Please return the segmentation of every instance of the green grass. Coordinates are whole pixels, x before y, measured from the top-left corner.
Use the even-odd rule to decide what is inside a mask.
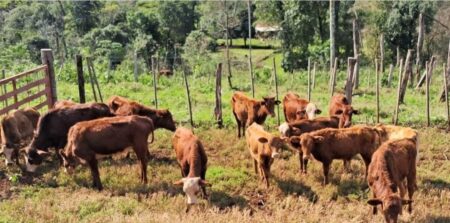
[[[265,189],[254,172],[253,163],[247,150],[244,139],[237,139],[234,119],[231,114],[230,99],[233,91],[229,89],[226,78],[226,65],[222,85],[224,129],[216,129],[213,116],[215,79],[207,76],[199,77],[189,76],[195,131],[204,144],[208,159],[207,180],[213,185],[207,189],[210,194],[210,203],[204,200],[185,215],[185,198],[181,188],[171,183],[182,177],[171,145],[171,132],[159,129],[156,133],[156,141],[149,147],[152,158],[148,165],[149,184],[143,186],[139,181],[139,170],[135,156],[130,159],[108,159],[100,162],[100,176],[105,189],[102,193],[92,189],[90,171],[84,166],[77,167],[75,175],[69,176],[57,168],[56,158],[42,167],[36,175],[22,173],[18,167],[6,167],[2,156],[0,160],[0,222],[205,222],[379,222],[383,221],[382,215],[372,216],[370,207],[365,203],[371,196],[363,175],[363,162],[357,157],[351,162],[351,173],[345,173],[341,161],[333,162],[330,175],[330,185],[321,186],[322,168],[319,162],[313,160],[308,167],[308,175],[299,175],[298,155],[290,151],[283,151],[281,159],[275,161],[272,168],[271,188]],[[450,136],[442,129],[445,125],[445,110],[443,104],[437,101],[441,85],[441,70],[437,68],[431,87],[431,112],[432,128],[425,127],[425,96],[423,90],[407,89],[405,104],[401,106],[399,118],[400,124],[415,127],[420,133],[419,150],[418,177],[419,190],[414,197],[414,211],[411,215],[404,211],[400,222],[450,222],[450,150]],[[254,58],[266,58],[255,64],[255,81],[256,98],[275,94],[271,73],[272,57],[277,59],[280,99],[287,91],[294,91],[306,98],[306,70],[292,74],[281,72],[280,65],[281,55],[269,50],[254,50]],[[160,77],[158,84],[158,100],[160,108],[169,108],[180,125],[188,125],[189,121],[185,89],[181,73],[177,72],[172,78]],[[363,67],[361,71],[361,86],[353,98],[353,106],[361,111],[361,115],[354,116],[355,123],[373,124],[375,120],[374,72],[372,68]],[[153,107],[153,90],[150,77],[143,76],[139,83],[127,82],[102,84],[104,99],[114,95],[125,96]],[[246,50],[232,49],[232,55],[240,66],[233,66],[233,85],[250,94],[250,86],[245,56]],[[320,68],[316,77],[316,86],[312,92],[312,98],[326,117],[330,95],[327,88],[328,72]],[[396,99],[396,77],[391,88],[381,87],[381,123],[391,123]],[[60,99],[77,99],[78,92],[76,84],[58,81],[58,95]],[[336,88],[336,92],[342,92],[346,73],[343,67],[339,72]],[[267,118],[265,128],[276,134],[277,118]],[[90,86],[86,84],[88,102],[93,100]],[[7,180],[11,176],[19,177],[19,182]],[[223,59],[223,50],[214,57]]]

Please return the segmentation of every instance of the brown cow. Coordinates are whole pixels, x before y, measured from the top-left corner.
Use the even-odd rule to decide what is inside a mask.
[[[26,158],[27,171],[34,172],[38,166],[42,163],[43,159],[42,155],[47,154],[49,148],[54,148],[57,150],[64,148],[67,142],[67,134],[71,126],[81,121],[85,121],[105,117],[113,116],[108,106],[102,103],[88,103],[86,104],[81,104],[68,107],[59,108],[50,110],[39,119],[39,121],[36,134],[30,144],[26,149]],[[60,164],[62,164],[62,159],[57,152],[60,159]]]
[[[205,186],[208,184],[205,179],[207,167],[207,156],[200,140],[195,136],[191,130],[183,127],[178,127],[172,139],[172,143],[176,154],[177,160],[181,169],[182,179],[174,183],[176,185],[183,185],[183,190],[187,196],[187,201],[188,205],[197,203],[197,198],[196,194],[201,190],[204,196],[207,197]]]
[[[288,124],[286,123],[287,127],[284,128],[288,129],[281,135],[288,137],[295,136],[299,136],[305,133],[311,132],[326,128],[338,128],[339,122],[339,118],[335,117],[319,117],[312,120],[302,120],[293,122]],[[299,154],[300,172],[306,175],[307,160],[303,161],[303,153],[301,149],[299,138],[294,137],[291,141],[291,145],[298,149]]]
[[[127,147],[132,147],[137,156],[140,161],[141,175],[140,179],[145,185],[147,182],[147,164],[148,138],[151,133],[153,143],[153,134],[154,128],[152,120],[146,117],[131,115],[133,116],[110,117],[87,121],[79,122],[70,128],[68,136],[68,142],[64,151],[60,150],[60,154],[63,158],[63,164],[67,172],[71,174],[76,166],[80,163],[89,165],[92,174],[93,182],[93,186],[99,190],[103,189],[99,174],[97,157],[106,156],[124,151]]]
[[[374,128],[383,134],[385,138],[385,141],[389,140],[402,139],[411,139],[417,142],[418,142],[419,138],[418,132],[415,130],[411,128],[407,127],[397,126],[393,125],[377,124]]]
[[[351,126],[352,122],[352,115],[355,114],[355,115],[359,114],[359,111],[354,109],[353,108],[348,102],[348,101],[345,96],[341,94],[338,94],[333,96],[330,102],[329,109],[329,113],[330,117],[335,116],[336,116],[340,118],[339,128],[346,128]]]
[[[311,158],[311,153],[317,161],[322,162],[323,166],[324,184],[328,184],[328,174],[331,163],[335,159],[349,160],[355,155],[360,154],[365,162],[366,168],[365,174],[367,178],[367,170],[371,160],[372,155],[381,143],[380,133],[371,127],[361,126],[355,126],[355,127],[340,129],[336,129],[328,128],[309,133],[302,134],[300,137],[291,137],[291,143],[293,140],[300,141],[301,148],[303,153],[303,158],[305,161]]]
[[[235,117],[238,127],[238,137],[241,137],[241,127],[244,137],[245,135],[245,128],[249,126],[255,122],[261,126],[264,122],[268,115],[275,116],[274,110],[274,106],[281,103],[273,97],[263,97],[263,100],[259,101],[248,97],[242,92],[235,92],[232,97],[231,104],[233,113]]]
[[[9,165],[13,163],[13,159],[15,159],[17,166],[19,163],[19,150],[24,147],[30,142],[34,135],[35,130],[40,116],[39,112],[31,108],[24,108],[26,109],[13,110],[11,111],[1,119],[1,133],[0,137],[1,139],[1,146],[6,159],[5,160],[6,165]]]
[[[123,97],[117,96],[112,96],[108,101],[108,105],[113,113],[118,116],[137,115],[149,117],[153,122],[156,129],[160,128],[164,128],[171,131],[175,131],[176,129],[175,123],[169,110],[165,109],[153,109],[136,102]]]
[[[262,126],[257,124],[258,123],[254,123],[246,129],[246,133],[247,131],[246,138],[247,146],[253,159],[254,163],[255,173],[259,173],[261,180],[265,182],[267,189],[269,186],[269,182],[270,168],[275,158],[279,158],[280,154],[279,153],[286,139],[274,136],[264,130]]]
[[[416,165],[417,149],[416,141],[412,139],[402,139],[398,140],[390,140],[381,145],[379,149],[373,154],[371,163],[369,166],[368,183],[373,193],[374,198],[369,200],[368,203],[373,206],[373,213],[377,214],[377,206],[380,205],[382,209],[386,222],[397,222],[398,215],[402,213],[402,205],[408,204],[408,211],[412,213],[412,199],[414,192],[417,188],[416,179]],[[404,200],[405,192],[404,184],[403,182],[406,178],[407,184],[409,200]],[[400,194],[398,194],[398,190],[400,190]]]
[[[283,109],[286,122],[292,122],[305,119],[313,120],[314,119],[316,114],[320,114],[321,112],[314,103],[309,102],[308,100],[302,99],[298,96],[300,95],[290,92],[288,93],[287,93],[283,100]]]

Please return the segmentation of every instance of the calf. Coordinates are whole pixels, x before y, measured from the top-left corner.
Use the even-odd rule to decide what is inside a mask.
[[[201,190],[204,196],[207,197],[205,186],[208,184],[205,180],[205,176],[207,168],[207,156],[203,146],[198,137],[194,135],[192,131],[186,128],[179,127],[172,138],[172,142],[181,171],[182,179],[174,183],[176,185],[183,185],[183,190],[187,196],[187,201],[188,205],[197,203],[197,199],[196,194]]]
[[[19,150],[30,142],[34,135],[35,130],[40,116],[39,112],[31,108],[27,108],[25,109],[13,110],[11,111],[1,119],[0,129],[2,134],[0,136],[1,140],[1,146],[6,159],[5,160],[6,165],[9,165],[13,163],[13,159],[15,159],[17,166],[19,163]]]
[[[141,175],[140,179],[145,185],[147,182],[147,164],[148,140],[149,134],[152,134],[152,143],[153,141],[153,133],[154,129],[153,122],[148,117],[134,116],[114,117],[110,117],[87,121],[80,122],[71,127],[68,136],[68,143],[64,151],[60,150],[60,154],[63,159],[63,164],[67,172],[71,174],[76,166],[80,163],[89,165],[93,180],[93,186],[99,190],[103,189],[100,179],[97,161],[97,157],[109,155],[124,151],[128,147],[132,147],[137,156],[140,161]]]
[[[320,117],[313,120],[302,120],[287,124],[287,130],[281,135],[288,137],[295,136],[299,136],[305,133],[311,132],[322,129],[327,128],[338,128],[339,118],[335,117]],[[302,152],[299,138],[295,137],[290,141],[293,147],[298,149],[299,154],[300,172],[305,175],[306,173],[307,160],[303,161],[303,152]],[[348,165],[346,161],[344,161],[344,165]]]
[[[172,131],[172,132],[176,130],[175,123],[169,110],[163,109],[160,110],[147,107],[137,102],[118,96],[112,96],[108,101],[108,105],[113,113],[118,116],[137,115],[149,117],[153,122],[155,126],[155,129],[162,128]]]
[[[275,116],[274,109],[275,106],[281,103],[273,97],[264,97],[262,101],[258,101],[254,99],[248,97],[241,92],[235,92],[232,97],[231,103],[232,107],[232,110],[236,120],[238,128],[238,137],[241,137],[241,127],[244,137],[245,135],[244,129],[249,126],[255,122],[261,126],[264,122],[268,115]]]
[[[339,117],[340,121],[339,124],[339,128],[346,128],[351,126],[352,122],[352,115],[355,114],[355,115],[359,114],[358,110],[353,109],[353,108],[348,102],[348,101],[345,96],[341,94],[338,94],[333,96],[330,102],[329,109],[329,113],[330,117],[335,116]]]
[[[67,143],[67,134],[70,128],[75,124],[81,121],[85,121],[103,117],[114,116],[110,111],[108,106],[102,103],[89,103],[85,104],[74,105],[70,107],[66,107],[53,109],[44,115],[42,117],[39,121],[36,134],[30,144],[26,149],[26,157],[27,171],[32,172],[36,170],[37,166],[41,164],[43,159],[41,154],[47,154],[49,148],[54,148],[57,150],[64,148]],[[62,164],[62,160],[58,153],[57,153],[60,160],[60,164]]]
[[[312,154],[316,160],[322,162],[323,166],[324,184],[328,184],[328,174],[330,165],[334,159],[350,160],[355,155],[360,154],[362,157],[366,166],[365,174],[367,178],[367,170],[371,160],[371,156],[381,143],[380,133],[372,128],[361,126],[350,127],[352,128],[338,129],[334,129],[328,128],[309,133],[305,133],[296,139],[300,142],[300,143],[304,161],[310,159]],[[296,137],[291,137],[291,141],[296,138]],[[305,173],[306,171],[306,164],[305,166]]]
[[[269,133],[265,131],[262,126],[257,124],[258,123],[254,123],[246,129],[246,133],[247,131],[246,138],[247,146],[253,159],[254,163],[255,173],[259,173],[261,180],[265,182],[267,188],[269,188],[269,182],[270,168],[275,158],[279,158],[280,154],[279,153],[284,143],[285,139],[279,138],[281,137],[276,137]]]
[[[416,163],[417,149],[415,140],[411,139],[401,139],[399,140],[391,140],[383,143],[377,151],[373,154],[371,163],[369,166],[368,179],[368,183],[373,193],[374,198],[369,200],[368,203],[373,206],[373,213],[377,214],[377,206],[380,205],[382,209],[386,222],[397,222],[398,215],[402,213],[402,205],[408,204],[408,211],[412,213],[412,198],[414,193],[417,188],[416,181]],[[407,182],[407,185],[409,200],[404,200],[405,190],[403,182],[406,178]],[[400,194],[398,194],[398,189],[400,190]]]
[[[314,119],[316,114],[320,114],[321,112],[314,103],[310,103],[308,100],[302,99],[298,96],[300,95],[290,92],[288,93],[287,93],[283,100],[283,109],[286,122],[291,122],[299,120],[307,119],[312,120]]]

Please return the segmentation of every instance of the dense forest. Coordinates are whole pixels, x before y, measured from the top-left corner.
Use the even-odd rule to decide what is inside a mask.
[[[39,49],[49,47],[55,50],[55,57],[60,61],[74,58],[75,53],[94,57],[108,64],[112,70],[125,60],[131,60],[136,53],[147,67],[151,66],[151,56],[158,55],[169,66],[181,61],[180,56],[191,65],[204,63],[210,60],[207,54],[227,45],[233,46],[233,39],[244,38],[244,47],[248,46],[249,22],[250,17],[253,34],[256,26],[279,27],[280,31],[271,37],[280,40],[279,51],[283,57],[282,66],[285,71],[306,67],[308,57],[329,64],[330,52],[330,15],[334,15],[336,56],[340,58],[346,58],[353,55],[352,21],[356,19],[360,31],[361,49],[360,55],[362,63],[372,63],[379,53],[379,35],[384,34],[386,60],[395,62],[397,48],[401,55],[406,55],[407,49],[414,49],[418,38],[418,22],[420,13],[424,15],[425,32],[423,55],[426,59],[432,55],[445,56],[450,35],[450,2],[426,1],[374,1],[366,2],[344,1],[335,1],[330,8],[330,1],[253,1],[249,4],[245,1],[123,1],[119,2],[101,1],[54,1],[44,2],[11,0],[0,2],[0,30],[2,34],[0,42],[0,67],[7,68],[21,61],[29,61],[39,63],[40,54]],[[222,41],[218,46],[218,40],[229,39],[229,41]]]

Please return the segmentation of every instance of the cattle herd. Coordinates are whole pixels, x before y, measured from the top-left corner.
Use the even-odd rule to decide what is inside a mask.
[[[287,147],[299,153],[300,174],[307,174],[307,162],[313,158],[323,164],[323,184],[329,184],[328,175],[332,161],[336,159],[343,160],[345,169],[349,170],[351,158],[359,154],[365,163],[365,176],[374,197],[367,202],[373,206],[373,214],[377,213],[377,208],[380,204],[386,222],[396,222],[403,205],[408,205],[408,211],[412,212],[412,199],[416,186],[416,162],[418,154],[418,132],[410,128],[390,125],[378,124],[374,126],[364,125],[352,125],[352,115],[360,113],[350,105],[344,95],[338,94],[332,97],[329,108],[329,117],[316,117],[321,111],[315,104],[301,98],[295,93],[288,92],[283,100],[283,109],[286,122],[278,126],[279,134],[274,134],[264,129],[263,125],[268,115],[275,116],[274,109],[281,102],[272,97],[264,97],[262,101],[250,98],[241,92],[235,92],[231,98],[232,111],[236,120],[238,137],[245,136],[247,146],[254,163],[255,173],[259,175],[265,186],[269,188],[270,167],[280,156],[281,150]],[[139,103],[120,96],[114,96],[109,99],[107,104],[99,103],[78,104],[70,101],[59,101],[48,112],[41,116],[36,110],[28,108],[11,111],[1,119],[1,146],[7,165],[19,164],[19,154],[24,152],[26,172],[34,172],[49,156],[50,148],[54,149],[60,164],[70,175],[79,163],[90,167],[94,187],[99,190],[103,189],[99,174],[98,161],[100,157],[128,151],[132,149],[135,153],[141,169],[140,180],[147,184],[147,164],[149,156],[148,144],[153,142],[155,129],[163,128],[173,132],[172,143],[181,172],[181,179],[173,183],[182,186],[187,198],[188,207],[197,202],[197,194],[201,193],[204,198],[208,197],[205,187],[209,185],[205,178],[207,167],[207,155],[200,139],[189,128],[177,127],[169,111],[150,108]],[[409,199],[404,199],[407,188]]]

